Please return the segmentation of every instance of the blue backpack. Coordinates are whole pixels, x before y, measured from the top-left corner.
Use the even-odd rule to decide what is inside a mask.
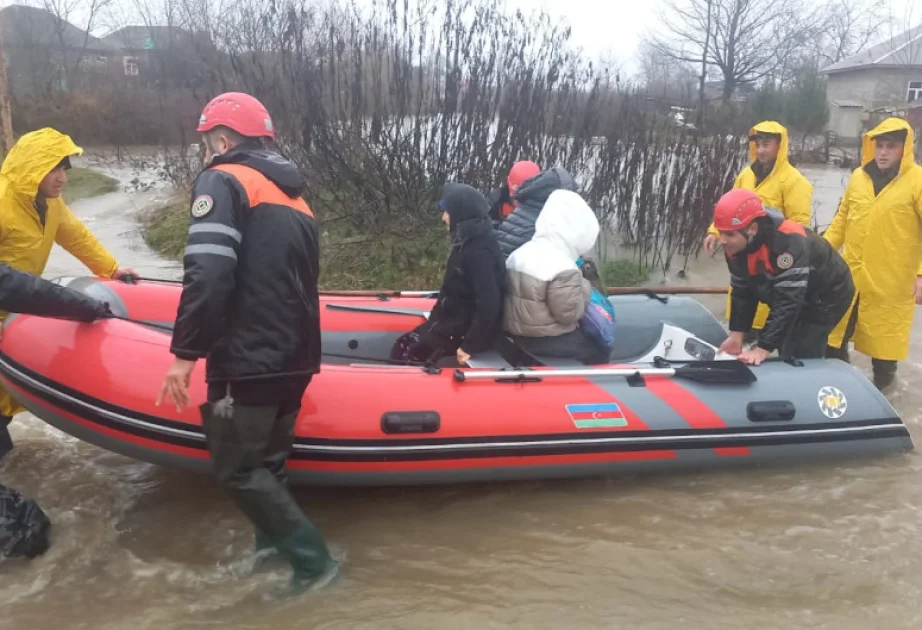
[[[603,293],[593,286],[590,297],[590,302],[586,309],[584,316],[579,320],[579,325],[591,338],[602,346],[608,348],[612,348],[614,342],[615,310],[609,299]],[[585,272],[584,266],[585,262],[581,256],[576,262],[577,266]]]

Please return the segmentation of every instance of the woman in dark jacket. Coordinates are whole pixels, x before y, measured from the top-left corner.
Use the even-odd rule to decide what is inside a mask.
[[[459,364],[465,364],[474,354],[491,349],[502,328],[503,304],[506,272],[489,215],[489,205],[484,195],[474,188],[465,184],[450,182],[444,186],[439,206],[443,211],[443,220],[448,225],[452,241],[445,274],[437,302],[427,322],[403,336],[396,343],[391,354],[394,360],[434,363],[443,357],[455,354]]]

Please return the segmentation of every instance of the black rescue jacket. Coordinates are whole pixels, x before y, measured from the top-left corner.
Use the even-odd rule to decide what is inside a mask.
[[[729,327],[731,331],[744,332],[751,330],[758,302],[769,304],[770,314],[759,336],[758,346],[769,352],[781,347],[798,322],[823,325],[833,328],[837,323],[832,316],[850,303],[854,293],[854,286],[849,268],[839,254],[823,239],[801,225],[785,219],[777,210],[767,208],[769,220],[761,222],[759,234],[747,250],[727,259],[733,289]]]
[[[451,218],[452,245],[438,300],[421,332],[427,345],[438,347],[447,352],[453,352],[460,346],[466,353],[473,354],[490,349],[502,330],[503,303],[506,273],[488,213],[489,207],[482,193],[465,184],[447,183],[444,188],[441,204]]]
[[[207,357],[206,381],[263,379],[316,373],[320,370],[321,342],[318,288],[318,235],[311,211],[301,196],[305,185],[296,167],[273,151],[238,148],[215,158],[209,167],[198,175],[193,190],[188,244],[184,254],[183,290],[172,338],[171,353],[186,360]]]
[[[531,240],[535,232],[535,223],[547,199],[557,189],[575,190],[575,184],[569,173],[561,167],[555,167],[540,173],[524,182],[513,197],[520,205],[495,228],[500,250],[504,261],[517,249]]]
[[[85,294],[53,283],[45,279],[0,263],[0,309],[11,312],[78,320],[78,321],[91,322],[108,314],[108,305]]]

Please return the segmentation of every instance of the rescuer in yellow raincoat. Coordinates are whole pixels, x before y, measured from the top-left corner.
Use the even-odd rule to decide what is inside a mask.
[[[84,152],[67,136],[49,127],[23,135],[11,149],[0,167],[0,261],[16,269],[38,276],[44,271],[53,243],[56,242],[90,269],[94,274],[107,278],[123,278],[134,273],[130,268],[121,269],[114,258],[64,203],[61,194],[67,179],[66,170],[70,168],[69,158]],[[12,416],[23,410],[4,389],[0,388],[0,421],[8,424]],[[0,320],[5,319],[7,312],[0,310]]]
[[[788,161],[789,138],[787,129],[776,121],[763,121],[754,126],[749,132],[749,148],[752,164],[748,166],[738,175],[733,187],[754,191],[762,201],[764,206],[778,209],[785,218],[808,227],[812,218],[812,205],[813,187],[807,178]],[[760,303],[753,324],[753,332],[763,328],[770,310],[766,304]],[[705,241],[705,250],[710,256],[714,252],[718,241],[719,233],[712,223]],[[730,298],[728,294],[726,318],[730,317]]]
[[[851,269],[856,289],[855,303],[830,336],[827,356],[848,360],[848,340],[853,339],[857,350],[872,358],[875,383],[881,390],[894,381],[897,362],[908,357],[910,334],[916,305],[922,303],[922,167],[914,162],[914,134],[909,122],[899,118],[889,118],[864,135],[862,146],[862,165],[853,172],[835,218],[823,236],[836,248],[844,247],[842,255]]]

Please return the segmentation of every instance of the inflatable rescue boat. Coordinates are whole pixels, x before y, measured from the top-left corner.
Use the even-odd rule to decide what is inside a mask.
[[[422,322],[435,302],[433,295],[349,296],[328,294],[321,297],[324,364],[305,394],[289,468],[293,484],[381,485],[552,478],[765,464],[900,453],[914,448],[909,432],[890,404],[857,368],[836,360],[770,361],[751,369],[735,360],[721,361],[715,351],[727,335],[718,320],[698,302],[688,297],[645,295],[612,296],[618,318],[612,365],[591,367],[524,353],[508,339],[464,369],[390,364],[388,357],[395,338]],[[165,282],[126,283],[81,277],[55,281],[107,301],[117,317],[89,324],[17,314],[7,317],[0,343],[0,382],[33,414],[70,435],[125,456],[173,468],[208,473],[211,464],[196,405],[205,401],[204,362],[200,360],[191,378],[191,406],[178,413],[172,404],[154,405],[172,356],[168,349],[181,286]]]

